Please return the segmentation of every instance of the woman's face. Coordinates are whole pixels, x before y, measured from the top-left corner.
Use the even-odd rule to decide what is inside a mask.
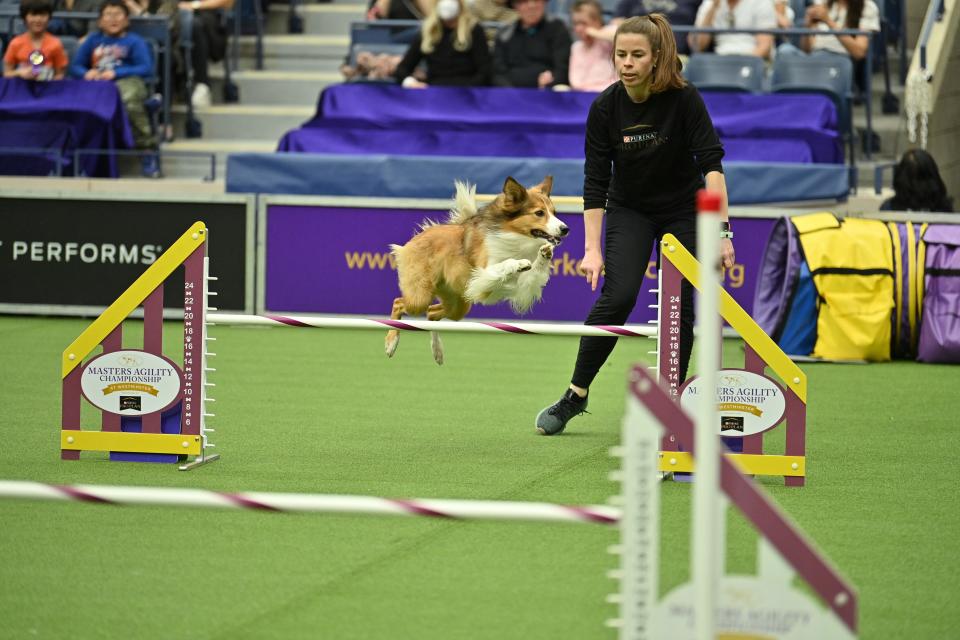
[[[614,53],[614,65],[618,76],[626,87],[630,87],[642,85],[650,78],[653,68],[654,58],[648,38],[644,34],[622,33],[616,39]]]

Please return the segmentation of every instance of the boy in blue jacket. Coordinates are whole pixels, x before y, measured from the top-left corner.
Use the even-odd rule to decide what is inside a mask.
[[[70,76],[91,81],[112,81],[116,84],[130,121],[136,148],[154,150],[157,144],[156,138],[152,131],[144,104],[148,96],[144,79],[153,75],[154,62],[147,42],[137,34],[127,32],[129,25],[129,9],[123,0],[105,0],[101,6],[98,24],[100,31],[91,34],[83,41],[70,65]],[[144,175],[154,177],[160,173],[155,153],[142,156]]]

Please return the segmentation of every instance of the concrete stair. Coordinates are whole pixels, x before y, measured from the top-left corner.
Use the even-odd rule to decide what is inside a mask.
[[[275,143],[289,130],[298,127],[314,115],[315,107],[311,104],[305,106],[285,105],[250,105],[241,103],[228,105],[217,105],[194,112],[203,125],[203,139],[208,141],[219,140],[229,142],[238,138],[245,139],[268,140]],[[173,110],[174,130],[177,138],[185,137],[186,106],[176,106]]]
[[[267,105],[271,106],[306,105],[315,105],[320,92],[328,85],[340,82],[342,77],[338,71],[290,71],[268,70],[259,71],[241,70],[232,74],[232,80],[239,88],[241,105]],[[217,96],[222,95],[224,76],[222,67],[215,73],[211,70],[212,89]]]
[[[210,108],[196,110],[194,115],[202,125],[202,138],[186,138],[186,105],[173,106],[174,141],[163,145],[163,174],[167,176],[202,179],[212,174],[221,179],[226,165],[226,156],[236,152],[274,152],[280,138],[288,131],[298,127],[314,115],[319,95],[325,87],[342,80],[339,70],[349,47],[349,24],[364,19],[366,5],[361,3],[320,3],[301,5],[298,11],[305,33],[288,34],[290,5],[272,5],[268,14],[263,42],[263,70],[256,70],[256,39],[250,35],[240,37],[238,69],[232,75],[232,80],[239,90],[239,103],[223,104],[224,72],[223,65],[211,65],[210,73],[214,103]],[[134,161],[124,166],[123,175],[138,175],[139,169]],[[211,158],[215,159],[215,167],[211,171]]]
[[[266,34],[263,39],[264,59],[264,68],[268,70],[289,70],[336,71],[346,56],[349,46],[349,33],[342,34],[319,35],[313,34]],[[255,60],[256,44],[255,36],[242,36],[240,43],[240,69],[255,69]]]
[[[205,181],[220,181],[224,178],[227,156],[232,153],[270,153],[276,149],[276,142],[271,140],[245,139],[235,139],[231,140],[198,138],[200,139],[178,139],[163,146],[162,172],[165,177],[191,179]]]
[[[298,8],[298,15],[303,25],[303,34],[350,34],[350,22],[363,21],[365,17],[367,4],[363,3],[339,3],[333,4],[301,4]],[[266,20],[266,33],[288,33],[290,17],[290,8],[288,4],[271,4]]]

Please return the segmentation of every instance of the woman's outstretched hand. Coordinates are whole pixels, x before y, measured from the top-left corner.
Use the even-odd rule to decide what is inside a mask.
[[[603,258],[600,251],[595,250],[586,252],[581,262],[581,268],[585,274],[586,280],[590,283],[592,292],[596,290],[598,282],[604,266]]]

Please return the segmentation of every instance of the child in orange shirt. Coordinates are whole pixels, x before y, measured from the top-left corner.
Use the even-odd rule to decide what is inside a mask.
[[[20,7],[20,14],[27,27],[27,31],[11,40],[4,58],[4,77],[18,77],[27,80],[40,80],[63,79],[68,62],[61,40],[46,31],[53,11],[52,3],[48,0],[22,0]]]

